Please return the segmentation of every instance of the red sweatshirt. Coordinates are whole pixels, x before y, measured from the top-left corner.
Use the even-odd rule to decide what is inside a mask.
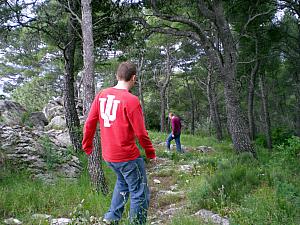
[[[141,145],[145,150],[147,158],[156,158],[155,150],[148,136],[148,134],[145,128],[143,115],[140,103],[137,97],[133,95],[126,90],[113,88],[108,88],[98,93],[93,102],[87,119],[84,128],[84,136],[82,142],[82,147],[87,154],[91,154],[93,147],[93,140],[98,120],[100,123],[101,135],[102,155],[104,160],[110,162],[123,162],[135,159],[141,155],[135,141],[136,136]]]

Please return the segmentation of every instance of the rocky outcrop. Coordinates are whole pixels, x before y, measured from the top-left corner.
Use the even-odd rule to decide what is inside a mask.
[[[40,178],[46,181],[51,181],[57,177],[76,178],[82,169],[78,158],[70,153],[66,147],[62,145],[57,145],[55,142],[57,141],[56,136],[42,131],[34,130],[28,127],[24,127],[17,125],[12,127],[4,125],[0,125],[0,144],[1,142],[0,151],[3,154],[5,159],[16,167],[20,169],[22,168],[27,169],[32,173],[33,177]]]
[[[25,108],[20,105],[19,103],[5,100],[0,100],[0,123],[2,124],[6,124],[11,126],[16,125],[23,124],[25,119],[27,119],[25,117],[27,112]]]

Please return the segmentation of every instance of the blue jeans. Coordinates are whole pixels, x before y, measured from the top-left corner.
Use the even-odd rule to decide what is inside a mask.
[[[173,138],[172,134],[171,132],[166,141],[166,143],[167,149],[170,150],[170,144],[173,139],[175,139],[176,147],[177,151],[181,153],[183,152],[181,148],[180,137],[180,133],[176,135],[175,134]]]
[[[117,176],[117,179],[114,190],[109,211],[104,215],[104,218],[109,220],[118,221],[121,219],[124,208],[130,194],[130,222],[133,224],[145,224],[147,216],[147,211],[149,207],[150,195],[149,189],[147,184],[147,180],[144,161],[141,157],[131,161],[114,163],[112,162],[106,162],[114,171]]]

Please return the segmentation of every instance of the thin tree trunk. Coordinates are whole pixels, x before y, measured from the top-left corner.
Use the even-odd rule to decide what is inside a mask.
[[[262,106],[263,113],[264,127],[266,138],[267,143],[267,147],[270,149],[272,149],[272,145],[271,130],[271,125],[270,118],[268,110],[267,97],[267,93],[265,87],[265,83],[264,76],[262,75],[260,75],[259,80],[260,88],[261,92]]]
[[[166,105],[167,115],[170,111],[170,103],[169,101],[170,89],[168,85],[166,92]],[[171,131],[171,122],[169,118],[169,116],[167,120],[166,129],[167,133],[170,133]]]
[[[211,72],[208,72],[207,83],[206,87],[207,91],[208,103],[209,103],[210,115],[211,118],[216,132],[217,138],[220,142],[223,138],[223,136],[221,123],[218,109],[218,105],[215,91],[214,84],[211,79]]]
[[[189,83],[188,80],[187,76],[185,80],[186,82],[187,88],[189,95],[191,103],[191,132],[193,136],[195,133],[195,101],[194,96]]]
[[[66,116],[66,124],[68,128],[70,139],[75,151],[81,151],[81,138],[82,140],[81,134],[80,123],[77,111],[76,110],[75,96],[74,87],[75,83],[74,74],[74,58],[76,46],[76,38],[75,31],[74,27],[76,26],[76,20],[70,14],[69,18],[67,32],[68,37],[68,41],[63,52],[64,56],[65,63],[64,70],[64,87],[63,91],[64,95],[64,105]]]
[[[142,71],[144,60],[144,55],[141,55],[141,56],[139,60],[137,74],[138,72],[138,89],[139,97],[141,104],[141,105],[144,115],[145,118],[145,106],[143,92],[143,79],[144,73]]]
[[[255,81],[256,75],[258,70],[259,64],[258,60],[256,60],[255,65],[252,69],[250,75],[250,79],[248,89],[248,115],[249,131],[250,139],[253,140],[254,140],[255,136],[255,132],[256,128],[255,129],[254,112],[254,106],[253,108],[254,103],[254,99]]]
[[[155,71],[154,72],[154,76],[156,84],[160,91],[160,110],[161,114],[160,123],[160,130],[161,132],[165,132],[166,130],[166,112],[165,114],[166,108],[166,91],[168,87],[170,81],[171,71],[170,52],[170,50],[168,46],[166,48],[166,69],[164,72],[165,76],[162,82],[157,77],[157,73],[160,73]]]
[[[296,127],[295,125],[296,129],[296,134],[299,138],[300,136],[300,75],[299,77],[300,73],[298,72],[296,72],[296,88],[297,86],[296,91]]]
[[[160,101],[161,119],[160,118],[161,127],[160,131],[163,132],[167,131],[166,130],[166,119],[165,114],[166,116],[165,110],[166,112],[165,107],[166,106],[165,99],[166,101],[165,96],[165,89],[163,88],[160,92]]]
[[[94,68],[94,46],[92,26],[92,17],[91,0],[81,0],[82,10],[82,24],[81,24],[83,39],[83,56],[84,62],[83,85],[83,111],[86,119],[95,95]],[[91,179],[92,182],[97,191],[101,190],[103,194],[108,194],[108,188],[102,167],[101,153],[101,149],[99,141],[100,140],[99,131],[97,131],[94,140],[93,139],[94,149],[89,157],[88,168]]]

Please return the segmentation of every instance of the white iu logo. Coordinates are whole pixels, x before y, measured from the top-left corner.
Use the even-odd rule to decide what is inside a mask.
[[[101,117],[104,121],[104,127],[109,127],[111,126],[110,121],[114,121],[116,118],[116,113],[118,106],[118,104],[121,102],[118,100],[114,100],[115,96],[113,95],[107,95],[107,98],[99,98],[100,102],[100,107]],[[105,102],[107,102],[106,104],[105,106]]]

